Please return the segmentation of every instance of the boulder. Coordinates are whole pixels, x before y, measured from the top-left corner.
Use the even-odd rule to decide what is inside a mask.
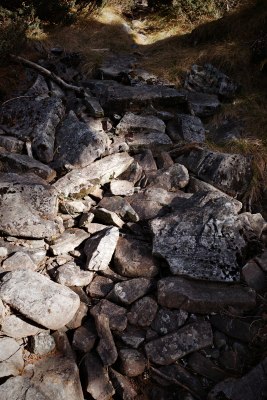
[[[160,308],[157,313],[150,327],[160,335],[165,335],[169,333],[171,333],[175,331],[185,323],[188,317],[188,313],[186,311],[180,310],[171,310],[167,308]]]
[[[76,228],[72,228],[67,230],[63,233],[63,234],[52,242],[53,243],[50,247],[51,250],[54,255],[58,255],[65,254],[72,251],[77,247],[89,237],[89,234],[84,231],[84,230]]]
[[[156,117],[152,116],[144,116],[135,114],[128,112],[124,116],[119,123],[116,128],[116,134],[121,135],[121,134],[127,137],[136,133],[148,134],[153,133],[158,133],[160,134],[165,133],[165,123],[160,119]]]
[[[111,330],[114,330],[119,332],[124,331],[127,325],[127,322],[126,309],[111,302],[105,299],[103,299],[90,309],[90,314],[95,318],[99,315],[103,315],[108,318],[109,322],[109,326]]]
[[[142,327],[146,327],[150,326],[155,317],[158,308],[157,303],[155,300],[150,297],[146,296],[136,301],[131,307],[130,311],[127,315],[128,320],[132,325],[136,325]]]
[[[201,119],[193,115],[183,114],[177,114],[174,119],[167,123],[167,133],[174,143],[178,143],[182,141],[189,142],[194,142],[201,143],[205,141],[205,129]]]
[[[57,273],[56,281],[61,284],[67,286],[78,286],[83,287],[88,285],[92,280],[94,276],[94,273],[89,271],[85,271],[81,270],[79,266],[74,262],[70,262],[63,265],[58,268],[56,273]]]
[[[0,378],[11,376],[15,376],[19,375],[22,371],[24,367],[23,353],[22,349],[17,341],[12,338],[5,337],[1,337],[0,340]],[[1,394],[1,388],[0,391]]]
[[[2,322],[1,323],[1,332],[7,336],[17,339],[25,338],[29,336],[33,336],[44,330],[42,328],[25,320],[19,316],[13,315],[9,315],[4,317]]]
[[[134,278],[136,279],[131,279],[127,281],[123,282],[116,283],[114,287],[107,297],[111,300],[113,300],[116,302],[120,302],[126,305],[132,304],[132,303],[145,295],[151,289],[152,281],[146,278]]]
[[[53,282],[36,272],[20,270],[21,271],[9,272],[3,277],[0,288],[0,298],[12,307],[28,318],[47,328],[55,330],[61,328],[65,325],[72,319],[79,307],[80,303],[79,297],[72,291],[66,287]]]
[[[100,201],[99,206],[100,207],[116,213],[121,219],[125,221],[136,222],[140,219],[138,215],[130,205],[128,201],[124,198],[119,196],[113,196],[111,197],[105,197]]]

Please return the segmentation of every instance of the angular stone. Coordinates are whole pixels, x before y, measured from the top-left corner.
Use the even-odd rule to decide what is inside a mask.
[[[140,375],[144,372],[146,365],[146,360],[142,353],[137,350],[133,349],[123,349],[119,350],[119,357],[120,371],[125,375],[129,377],[134,377]]]
[[[109,228],[109,226],[103,224],[97,223],[92,223],[88,224],[86,228],[89,234],[93,235],[101,231]]]
[[[112,194],[112,195],[119,196],[131,196],[134,192],[134,187],[133,183],[125,180],[115,180],[110,183],[110,190]]]
[[[206,149],[202,149],[200,150],[192,150],[189,154],[178,157],[177,162],[178,162],[186,166],[190,172],[194,173],[197,177],[234,197],[238,195],[242,196],[247,190],[252,178],[252,169],[251,158],[238,154],[230,154],[217,152]]]
[[[220,331],[231,337],[242,341],[243,342],[251,342],[256,335],[258,331],[258,327],[254,324],[241,319],[228,317],[227,315],[213,315],[210,320],[212,325],[213,326]]]
[[[17,252],[8,258],[3,262],[2,267],[5,271],[26,270],[30,270],[34,271],[38,268],[37,264],[36,266],[30,257],[30,256],[23,252]]]
[[[148,149],[147,150],[143,150],[142,152],[135,155],[134,158],[137,163],[141,166],[144,171],[148,171],[157,170],[157,165],[153,156],[152,150]]]
[[[157,156],[157,160],[156,158],[158,168],[161,169],[166,169],[170,167],[174,164],[174,160],[173,162],[172,158],[168,152],[164,151],[161,151]]]
[[[157,188],[162,188],[168,191],[175,191],[183,188],[187,185],[189,181],[189,177],[188,170],[181,164],[176,163],[165,170],[159,170],[154,173],[148,174],[148,185]]]
[[[125,172],[120,175],[120,179],[125,180],[132,182],[133,182],[134,186],[141,179],[143,174],[143,170],[141,166],[138,162],[134,161],[133,162]]]
[[[56,177],[56,173],[53,169],[37,160],[26,155],[11,153],[0,153],[0,168],[1,172],[7,172],[11,171],[15,173],[23,173],[28,172],[33,173],[38,176],[39,176],[48,182],[52,181]]]
[[[126,142],[128,145],[130,150],[135,151],[139,151],[143,149],[156,149],[157,147],[164,148],[168,148],[172,143],[171,139],[170,138],[167,134],[163,133],[155,133],[151,132],[153,133],[138,133],[128,134],[125,136]]]
[[[100,157],[104,154],[108,147],[109,143],[108,137],[104,131],[100,131],[89,129],[88,125],[84,122],[79,121],[76,115],[73,111],[70,111],[57,133],[56,138],[56,146],[57,150],[55,154],[53,165],[57,168],[65,168],[69,169],[76,168],[82,168],[92,164],[94,160]]]
[[[21,400],[49,400],[51,399],[31,384],[30,379],[22,376],[18,376],[13,378],[8,379],[5,383],[0,386],[0,396],[1,400],[8,400],[12,399]]]
[[[103,314],[95,315],[95,322],[98,335],[99,339],[99,342],[97,347],[97,351],[102,361],[104,366],[109,366],[115,363],[118,356],[117,350],[112,335],[109,324],[109,318]]]
[[[174,332],[186,322],[188,315],[188,313],[182,310],[172,310],[164,308],[160,308],[156,315],[156,316],[151,325],[151,328],[157,332],[158,334],[163,335]]]
[[[152,255],[152,249],[150,244],[146,242],[128,237],[121,237],[118,241],[115,252],[114,257],[114,268],[117,273],[123,276],[131,278],[143,277],[148,278],[154,277],[158,272],[158,267],[156,261]]]
[[[151,223],[151,228],[154,236],[153,245],[153,254],[166,259],[170,267],[171,272],[176,275],[185,275],[193,278],[227,282],[237,281],[240,277],[240,260],[244,259],[250,251],[259,252],[261,247],[257,230],[260,224],[259,217],[263,224],[263,219],[257,214],[253,215],[249,213],[237,215],[236,210],[236,205],[228,199],[221,197],[214,192],[201,192],[194,195],[189,199],[181,199],[175,206],[175,212],[160,218],[154,219]],[[258,241],[258,250],[256,244]]]
[[[79,266],[73,262],[69,262],[61,266],[57,269],[57,276],[56,281],[61,284],[67,286],[79,286],[83,287],[88,285],[92,280],[94,276],[94,272],[85,271],[81,270]]]
[[[229,307],[233,307],[244,310],[248,310],[252,308],[256,305],[256,294],[254,290],[237,284],[227,285],[223,283],[216,283],[204,281],[198,281],[190,280],[180,277],[168,277],[158,281],[158,303],[164,307],[181,309],[189,312],[206,314],[212,312],[217,312]]]
[[[33,152],[40,161],[47,163],[51,162],[53,160],[54,152],[55,130],[64,114],[64,107],[61,99],[54,97],[47,97],[38,101],[29,99],[25,100],[22,102],[20,98],[7,103],[1,107],[0,114],[0,122],[4,127],[7,133],[24,140],[31,139],[32,143]]]
[[[258,264],[264,272],[267,272],[267,250],[265,250],[262,254],[255,259]]]
[[[107,209],[107,210],[115,212],[117,215],[125,221],[137,222],[139,220],[139,216],[138,215],[135,211],[130,205],[126,199],[119,196],[114,196],[110,197],[105,197],[100,201],[99,206],[99,207]]]
[[[60,193],[66,197],[70,195],[88,194],[92,190],[94,189],[96,185],[104,185],[124,172],[130,166],[134,159],[126,153],[118,153],[106,157],[93,163],[93,167],[89,166],[81,169],[71,171],[57,181],[54,186],[58,193]]]
[[[101,300],[101,301],[96,304],[98,305],[96,305],[90,309],[90,312],[93,317],[95,317],[98,315],[105,315],[109,320],[109,325],[111,330],[114,330],[119,332],[124,331],[127,325],[126,309],[115,304],[107,300]]]
[[[188,366],[196,373],[209,379],[215,382],[218,382],[223,380],[227,377],[227,373],[224,371],[214,363],[211,360],[200,353],[198,352],[194,352],[196,353],[191,354],[187,359]]]
[[[93,97],[87,93],[86,93],[84,98],[84,102],[89,113],[91,115],[97,118],[100,118],[104,116],[104,111],[101,106],[97,98]]]
[[[200,117],[209,117],[215,114],[220,109],[221,105],[220,101],[216,95],[207,94],[194,92],[190,92],[187,94],[187,98],[188,106],[189,110],[192,115]]]
[[[90,209],[91,208],[91,204],[88,202],[86,205],[84,201],[80,200],[64,200],[64,202],[62,203],[60,203],[60,211],[63,213],[68,214],[75,215],[83,213],[87,213]]]
[[[5,317],[4,317],[2,322],[1,323],[1,332],[7,336],[11,337],[15,339],[19,339],[35,335],[37,334],[43,330],[42,328],[30,323],[26,321],[20,317],[15,315],[9,315]]]
[[[194,64],[192,67],[185,80],[185,88],[192,91],[208,93],[212,94],[216,94],[224,98],[231,99],[233,98],[238,88],[238,84],[234,82],[226,75],[210,64],[207,63],[202,66]]]
[[[77,247],[84,241],[89,238],[89,234],[84,231],[84,230],[76,228],[73,228],[66,230],[61,236],[53,241],[53,245],[50,246],[51,249],[54,255],[66,254],[67,253],[72,251]]]
[[[223,396],[230,400],[241,400],[245,399],[248,400],[263,399],[267,389],[267,384],[266,373],[267,361],[265,357],[262,362],[252,369],[245,375],[239,379],[230,378],[219,383],[214,387],[212,389],[208,395],[208,400],[218,400]]]
[[[75,331],[73,336],[72,347],[77,350],[86,353],[90,352],[93,349],[97,336],[95,331],[96,330],[86,324],[85,326],[81,326],[77,329]]]
[[[137,396],[137,392],[134,389],[130,381],[125,377],[118,372],[113,369],[110,368],[110,376],[116,391],[119,395],[122,400],[132,400]]]
[[[34,97],[39,99],[43,97],[48,97],[49,95],[49,88],[45,79],[43,75],[38,74],[36,79],[32,86],[31,86],[27,92],[27,96],[32,97]]]
[[[42,325],[47,328],[55,330],[61,328],[71,320],[78,309],[80,302],[79,298],[74,292],[67,288],[51,281],[38,273],[30,271],[14,271],[6,274],[2,279],[0,290],[0,298],[15,309],[30,319]]]
[[[86,384],[86,391],[91,395],[94,400],[110,400],[115,393],[115,391],[109,379],[107,370],[103,365],[99,357],[91,353],[87,353],[84,359],[85,380]]]
[[[90,297],[95,298],[102,298],[106,296],[112,289],[114,285],[113,281],[110,279],[106,277],[97,275],[89,285],[86,289],[86,291]]]
[[[260,293],[264,293],[266,291],[267,287],[266,273],[263,272],[263,271],[258,265],[255,260],[250,260],[242,269],[242,276],[247,285],[255,290]]]
[[[208,322],[200,322],[187,325],[175,332],[158,339],[152,341],[146,344],[145,348],[148,359],[153,362],[160,365],[169,365],[188,354],[209,346],[213,344],[213,337],[211,327]]]
[[[186,114],[177,114],[174,119],[168,122],[167,127],[167,133],[170,137],[174,143],[178,143],[182,141],[189,142],[194,142],[201,143],[205,141],[205,129],[202,123],[201,119],[195,116]]]
[[[19,375],[22,371],[24,364],[22,349],[19,345],[13,338],[1,337],[0,340],[0,378],[5,377],[11,376],[15,376]]]
[[[135,326],[128,324],[126,330],[123,331],[119,337],[126,345],[136,349],[145,341],[146,336],[146,332],[145,330]]]
[[[125,224],[124,223],[115,212],[107,210],[104,208],[98,208],[94,210],[95,219],[107,225],[113,225],[118,227],[119,228],[123,228],[121,227]]]
[[[114,287],[108,296],[108,299],[117,301],[127,305],[131,304],[135,301],[144,296],[150,289],[152,283],[150,279],[142,278],[137,278],[122,282],[116,283]]]
[[[8,255],[12,255],[17,252],[23,252],[23,253],[28,255],[34,263],[35,265],[39,265],[44,259],[46,255],[46,250],[47,246],[45,242],[42,240],[26,240],[15,238],[17,239],[13,242],[5,241],[0,239],[0,246],[5,249],[4,251]]]
[[[8,235],[27,237],[48,238],[58,234],[63,227],[59,223],[55,222],[58,207],[57,200],[57,193],[55,189],[47,184],[40,178],[32,174],[19,175],[10,173],[6,174],[2,173],[0,176],[0,227],[1,231]]]
[[[131,324],[136,325],[142,327],[146,327],[150,326],[156,315],[158,307],[156,301],[149,297],[143,297],[135,302],[132,306],[129,313],[127,315],[128,320]]]
[[[108,266],[111,260],[113,254],[115,250],[117,242],[119,238],[119,231],[117,227],[113,227],[111,228],[107,228],[94,235],[92,238],[88,239],[85,245],[84,251],[87,257],[86,268],[93,271],[105,270]]]
[[[55,349],[56,345],[53,336],[51,336],[49,332],[42,332],[30,338],[30,349],[32,353],[39,355],[45,355],[51,352]]]
[[[24,142],[11,136],[1,135],[0,136],[0,146],[4,148],[8,151],[10,152],[19,153],[23,151],[24,146]]]
[[[120,135],[122,134],[127,136],[137,133],[147,134],[154,133],[165,133],[165,123],[160,119],[156,117],[152,116],[144,116],[135,114],[128,112],[124,116],[119,123],[116,128],[116,134]]]
[[[71,330],[73,330],[79,328],[82,324],[86,318],[88,314],[88,310],[89,308],[87,304],[81,301],[78,309],[74,316],[66,325],[67,328]]]

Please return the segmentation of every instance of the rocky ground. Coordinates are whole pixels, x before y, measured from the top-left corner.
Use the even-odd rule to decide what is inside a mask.
[[[246,213],[240,201],[248,189],[253,175],[251,159],[237,154],[227,154],[209,150],[204,143],[208,118],[215,114],[223,101],[232,101],[238,88],[234,82],[210,65],[192,67],[183,86],[180,90],[139,68],[137,56],[113,56],[107,59],[90,80],[84,78],[79,70],[80,54],[66,54],[56,47],[41,64],[68,82],[80,87],[81,91],[66,90],[32,70],[27,70],[32,87],[3,103],[0,112],[0,216],[0,255],[1,259],[0,304],[0,400],[98,400],[121,399],[182,400],[203,399],[254,400],[267,398],[266,318],[267,252],[264,248],[266,224],[261,214]],[[226,127],[213,133],[219,140],[232,139],[236,132]]]

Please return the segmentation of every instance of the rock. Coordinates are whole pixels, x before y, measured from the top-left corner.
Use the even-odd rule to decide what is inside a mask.
[[[149,297],[143,297],[135,302],[132,306],[129,313],[127,315],[128,320],[131,324],[136,325],[142,327],[146,327],[150,326],[156,315],[158,307],[156,301]]]
[[[194,352],[196,353],[191,354],[187,359],[188,366],[196,373],[209,379],[213,381],[214,382],[219,382],[225,379],[226,379],[227,375],[225,371],[224,371],[214,363],[211,360],[200,353],[198,352]]]
[[[100,103],[106,112],[110,114],[115,113],[121,113],[125,111],[141,111],[148,105],[167,107],[169,106],[173,107],[185,102],[185,94],[177,90],[161,85],[155,85],[151,86],[147,85],[139,86],[128,86],[122,85],[114,81],[91,81],[89,84],[93,94],[100,98]]]
[[[122,341],[126,345],[136,349],[145,341],[146,335],[146,331],[138,327],[128,324],[126,329],[119,335],[119,337]]]
[[[241,139],[245,132],[245,129],[243,125],[243,122],[234,120],[230,120],[226,119],[226,120],[222,122],[222,124],[217,127],[211,128],[209,134],[209,135],[214,143],[221,145],[235,141]]]
[[[84,359],[84,364],[86,387],[86,391],[91,395],[94,400],[110,400],[115,393],[115,391],[109,379],[107,370],[106,370],[98,356],[96,356],[92,353],[87,353]]]
[[[7,133],[24,140],[28,139],[32,140],[32,144],[33,152],[40,161],[47,163],[51,162],[53,160],[54,152],[55,130],[64,114],[64,107],[61,99],[54,97],[48,97],[38,101],[29,99],[21,102],[21,99],[15,99],[11,102],[6,103],[1,109],[0,114],[0,123],[4,126]]]
[[[144,278],[137,278],[122,282],[116,283],[114,287],[110,293],[109,292],[108,298],[111,300],[117,301],[127,305],[131,304],[135,301],[147,294],[151,287],[152,283],[150,279]]]
[[[161,151],[157,156],[157,160],[156,158],[157,163],[157,167],[160,169],[166,169],[170,167],[174,164],[174,160],[173,162],[172,158],[168,152],[164,151]]]
[[[88,313],[88,305],[85,303],[84,303],[81,301],[78,309],[74,316],[66,325],[67,328],[71,330],[73,330],[79,328],[82,324],[86,318]]]
[[[226,75],[210,64],[207,63],[202,66],[194,64],[191,68],[190,72],[187,75],[184,86],[187,89],[192,91],[208,93],[212,94],[216,94],[222,97],[222,98],[231,99],[233,98],[237,91],[239,86],[234,82]]]
[[[267,250],[266,250],[259,256],[255,258],[257,259],[255,259],[257,263],[261,268],[264,272],[267,272]]]
[[[170,137],[174,143],[178,143],[182,141],[189,142],[194,142],[201,143],[205,141],[205,129],[202,123],[201,119],[193,115],[183,114],[177,114],[174,119],[168,122],[167,127],[167,133]]]
[[[137,396],[137,392],[134,389],[131,383],[126,377],[122,375],[118,372],[111,368],[110,369],[110,376],[114,387],[116,391],[119,395],[122,400],[132,400]]]
[[[39,333],[44,329],[28,322],[23,319],[19,316],[13,315],[9,315],[4,317],[2,322],[1,323],[1,332],[7,336],[17,339],[25,338],[25,337],[37,335]]]
[[[55,330],[61,328],[71,320],[78,309],[80,302],[79,298],[74,292],[67,288],[51,281],[45,277],[36,272],[22,271],[8,272],[2,279],[0,290],[0,298],[12,307],[17,310],[30,319],[42,325],[47,328]]]
[[[40,99],[43,97],[45,97],[44,98],[49,96],[49,88],[43,75],[38,74],[36,80],[27,92],[27,96],[32,97],[34,97]]]
[[[120,371],[125,375],[129,377],[134,377],[140,375],[144,372],[146,366],[146,362],[145,358],[142,354],[142,353],[137,350],[133,349],[123,349],[119,350],[119,359]]]
[[[149,149],[147,149],[138,154],[134,156],[135,161],[141,166],[144,171],[148,171],[157,170],[157,165],[153,156],[153,154],[151,150]]]
[[[63,203],[60,203],[60,211],[63,213],[70,215],[75,215],[83,213],[88,213],[91,207],[91,204],[88,202],[86,205],[84,201],[80,200],[64,200]]]
[[[38,268],[37,264],[36,266],[30,257],[30,256],[23,252],[16,252],[11,256],[4,261],[2,265],[2,268],[6,271],[26,270],[30,270],[34,271]]]
[[[231,337],[242,341],[243,342],[251,342],[256,335],[257,335],[258,327],[254,324],[245,320],[240,319],[236,318],[232,318],[225,315],[213,315],[210,320],[212,325],[213,326],[220,331]]]
[[[70,195],[78,195],[82,193],[86,194],[90,193],[90,187],[92,191],[96,185],[103,185],[108,182],[117,177],[125,171],[126,171],[133,161],[133,158],[126,153],[118,153],[106,157],[93,163],[93,168],[90,166],[80,169],[71,171],[57,181],[54,186],[58,193],[60,193],[66,197]]]
[[[89,234],[94,235],[94,234],[99,232],[101,231],[109,228],[109,226],[97,223],[91,223],[87,225],[87,230]]]
[[[0,168],[1,172],[7,172],[11,171],[15,173],[23,173],[28,172],[33,173],[38,176],[39,176],[48,182],[52,181],[56,177],[56,173],[53,169],[37,160],[26,155],[21,154],[9,153],[0,153]]]
[[[125,180],[114,180],[116,181],[111,181],[110,186],[110,190],[112,195],[119,196],[131,196],[134,192],[134,187],[133,183]]]
[[[135,114],[128,112],[124,116],[119,123],[116,128],[116,134],[120,135],[122,134],[127,136],[129,135],[133,135],[137,133],[147,134],[154,133],[165,134],[165,123],[160,119],[156,117],[152,116],[144,116]]]
[[[22,349],[19,345],[13,338],[1,337],[0,340],[0,378],[5,377],[11,376],[15,376],[19,375],[22,371],[24,364]],[[0,394],[1,392],[1,385],[0,387]]]
[[[143,175],[143,170],[141,166],[138,162],[134,161],[125,172],[121,174],[119,178],[123,180],[126,180],[133,183],[135,185],[139,182]]]
[[[209,346],[213,344],[213,337],[211,327],[208,322],[198,322],[187,325],[175,332],[154,340],[146,344],[145,348],[148,359],[153,362],[160,365],[169,365],[188,354],[198,350]]]
[[[86,229],[90,228],[91,222],[92,222],[94,218],[94,214],[90,212],[88,213],[83,213],[79,221],[79,227],[82,228]]]
[[[52,399],[48,397],[43,393],[31,384],[30,378],[19,376],[14,378],[10,378],[4,383],[0,387],[0,394],[1,400],[9,400],[10,398],[18,400],[48,400]]]
[[[97,275],[89,285],[86,289],[86,291],[90,297],[95,298],[101,298],[106,297],[108,293],[113,289],[114,284],[112,280],[106,277]]]
[[[58,206],[57,201],[57,193],[55,189],[46,183],[40,178],[32,174],[25,174],[21,176],[16,174],[10,173],[7,174],[3,173],[0,176],[0,189],[1,193],[0,200],[0,227],[1,231],[8,235],[19,236],[31,238],[48,238],[58,234],[62,228],[62,224],[56,220]]]
[[[211,282],[190,280],[180,277],[168,277],[161,279],[158,283],[158,303],[164,307],[181,309],[189,312],[206,314],[212,312],[217,312],[229,307],[235,307],[244,310],[248,310],[254,307],[256,303],[256,295],[255,291],[238,284],[229,285],[225,285],[225,283],[215,283]]]
[[[218,112],[221,106],[220,102],[217,96],[215,95],[201,93],[193,92],[188,92],[187,97],[187,99],[189,111],[193,116],[202,117],[209,117],[217,113]]]
[[[24,142],[11,136],[1,135],[0,136],[0,146],[4,148],[6,149],[4,150],[14,153],[21,153],[23,150],[24,146]]]
[[[61,236],[53,241],[53,245],[50,246],[51,249],[54,255],[66,254],[67,253],[72,251],[77,247],[89,237],[89,234],[84,231],[84,230],[76,228],[72,228],[67,230],[61,235]]]
[[[94,276],[94,273],[87,271],[85,271],[81,270],[79,266],[73,262],[69,262],[61,266],[57,269],[57,276],[56,281],[61,284],[67,286],[79,286],[83,287],[88,285],[92,280]]]
[[[184,275],[192,278],[228,282],[237,281],[240,277],[240,264],[250,251],[257,252],[261,247],[256,229],[258,215],[236,215],[236,205],[226,198],[220,197],[214,192],[201,192],[188,199],[181,199],[175,206],[175,212],[160,218],[154,219],[151,223],[151,228],[154,236],[153,243],[153,255],[166,259],[173,275]],[[253,225],[255,221],[255,230]],[[256,245],[258,241],[258,250]]]
[[[42,240],[26,240],[17,238],[13,241],[5,241],[0,239],[0,246],[6,250],[3,250],[7,255],[11,255],[17,252],[22,252],[30,257],[34,264],[39,266],[45,258],[46,254],[47,244]]]
[[[111,330],[114,330],[120,332],[124,331],[127,325],[126,309],[115,304],[105,299],[99,302],[93,307],[90,310],[91,315],[95,318],[98,315],[102,315],[106,316],[109,320],[109,326]]]
[[[163,147],[168,148],[172,143],[172,142],[168,135],[164,133],[157,133],[151,132],[153,133],[138,133],[128,134],[125,136],[126,142],[128,145],[130,150],[133,151],[139,151],[143,149],[155,149],[159,147],[162,149]]]
[[[266,357],[263,361],[251,370],[245,375],[239,379],[230,378],[219,383],[212,389],[208,395],[208,400],[219,400],[223,396],[230,400],[242,400],[240,399],[252,400],[264,398],[264,392],[265,394],[267,389],[266,370]]]
[[[94,235],[93,237],[87,240],[84,249],[84,251],[87,257],[86,268],[93,271],[105,270],[108,266],[111,260],[113,254],[115,250],[117,242],[119,238],[119,231],[117,227],[113,227],[111,228],[107,228]]]
[[[88,353],[93,349],[97,336],[95,330],[93,326],[88,324],[83,325],[85,326],[81,326],[75,330],[73,337],[72,346],[74,349],[80,351],[84,353]]]
[[[174,332],[186,322],[188,315],[188,313],[182,310],[172,310],[165,308],[160,308],[155,317],[151,325],[152,329],[158,333],[160,335],[166,335],[166,334]]]
[[[115,363],[118,356],[117,350],[112,335],[109,324],[109,318],[103,314],[95,315],[95,319],[96,327],[99,339],[99,342],[97,347],[97,351],[102,361],[104,366],[109,366]]]
[[[175,163],[167,169],[163,170],[159,170],[155,173],[148,174],[148,186],[156,188],[162,188],[168,191],[175,191],[183,188],[187,185],[189,181],[189,177],[188,170],[182,164]]]
[[[251,160],[247,157],[240,154],[230,154],[211,151],[207,149],[202,149],[200,150],[192,150],[186,155],[178,157],[177,161],[185,166],[200,179],[210,184],[232,196],[235,197],[236,195],[241,196],[246,192],[252,178],[252,169]]]
[[[267,287],[267,279],[266,275],[258,265],[255,260],[250,260],[242,269],[242,276],[247,285],[255,290],[260,293],[264,293],[266,291]]]
[[[53,351],[54,350],[56,345],[53,336],[50,335],[49,332],[42,332],[32,337],[30,341],[30,348],[32,353],[39,355],[45,355]]]
[[[68,169],[85,167],[93,163],[93,161],[102,156],[108,148],[109,139],[104,131],[91,130],[85,122],[81,122],[73,111],[70,111],[57,133],[56,140],[57,151],[54,158],[54,164],[56,168],[64,168]]]
[[[150,244],[146,242],[129,237],[121,237],[118,241],[115,252],[114,257],[114,267],[115,271],[119,274],[130,278],[134,278],[141,277],[150,278],[156,276],[158,272],[158,267],[156,261],[152,256],[152,249]]]
[[[91,115],[97,118],[100,118],[104,116],[104,111],[101,106],[97,98],[93,97],[87,93],[85,93],[84,100],[84,102],[89,113]]]
[[[104,208],[110,211],[114,212],[121,218],[125,221],[138,222],[139,218],[138,214],[135,211],[130,205],[126,199],[119,196],[114,196],[112,197],[105,197],[100,201],[99,206],[99,207]]]
[[[94,214],[96,219],[97,220],[104,224],[117,226],[119,228],[123,228],[121,227],[125,224],[124,223],[118,216],[115,212],[102,208],[98,208],[94,210]]]

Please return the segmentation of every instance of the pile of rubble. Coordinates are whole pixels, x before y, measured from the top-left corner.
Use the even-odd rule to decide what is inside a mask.
[[[0,112],[0,232],[1,279],[0,284],[0,399],[5,400],[70,400],[149,399],[153,400],[190,399],[265,399],[267,394],[266,377],[267,360],[263,351],[266,340],[266,292],[267,253],[262,240],[266,224],[261,215],[242,211],[242,204],[239,200],[248,188],[252,177],[251,159],[240,155],[215,152],[201,145],[205,140],[205,121],[220,108],[221,102],[234,96],[238,86],[212,66],[194,66],[185,83],[185,88],[178,90],[144,71],[128,58],[109,59],[96,73],[96,79],[85,80],[78,69],[77,55],[64,55],[60,49],[53,49],[51,59],[42,63],[64,79],[84,88],[81,94],[64,90],[39,74],[28,91],[3,103]]]

